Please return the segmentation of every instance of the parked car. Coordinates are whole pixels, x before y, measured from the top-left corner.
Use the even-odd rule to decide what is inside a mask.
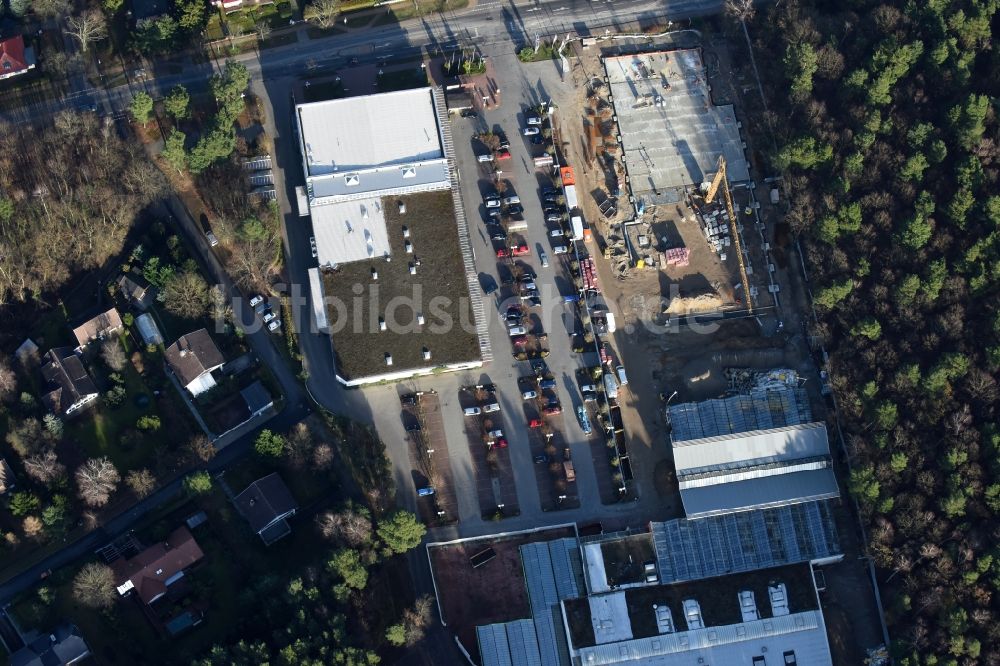
[[[584,402],[595,402],[597,399],[597,394],[594,392],[584,392],[582,395]]]
[[[404,406],[415,406],[418,401],[418,395],[410,393],[412,394],[405,394],[400,397],[401,404]]]
[[[496,160],[506,160],[511,158],[511,154],[508,149],[500,149],[496,154]]]
[[[533,390],[527,390],[522,392],[522,399],[527,400],[533,399],[537,398],[537,392]]]
[[[540,307],[542,303],[541,298],[537,295],[535,295],[530,297],[527,301],[528,305],[532,307]]]
[[[317,258],[318,254],[318,248],[317,250],[316,240],[313,235],[310,239],[311,253],[313,258]]]
[[[258,294],[251,297],[250,302],[251,307],[255,307],[259,305],[264,302],[264,297]]]
[[[521,323],[523,316],[520,312],[513,313],[509,312],[504,315],[504,319],[508,324],[512,324],[517,325]]]
[[[526,244],[522,244],[511,249],[512,256],[523,256],[530,255],[530,249]]]
[[[546,222],[555,223],[562,221],[562,215],[555,213],[551,213],[546,216]]]
[[[595,386],[591,384],[584,384],[580,386],[581,393],[582,392],[596,392],[596,389],[597,390]]]
[[[502,429],[497,429],[490,431],[487,433],[489,437],[494,438],[499,438],[503,436],[503,432]]]
[[[500,208],[501,202],[499,198],[490,196],[485,198],[484,202],[487,209],[496,208]]]
[[[262,318],[265,323],[267,323],[275,319],[276,319],[276,315],[272,311],[268,310],[263,314]]]
[[[541,454],[534,456],[534,462],[537,464],[544,464],[548,462],[548,456],[544,454]]]
[[[553,193],[543,195],[543,201],[547,204],[554,205],[558,205],[558,194]]]
[[[500,411],[500,405],[496,402],[485,404],[482,409],[483,413],[492,413]]]
[[[499,228],[492,232],[490,236],[491,240],[502,241],[506,241],[508,236],[506,232],[501,228]]]
[[[428,486],[418,489],[418,496],[423,497],[435,495],[435,491],[433,487]]]
[[[405,429],[408,432],[418,432],[422,429],[419,423],[415,423],[413,424],[407,425]]]
[[[521,336],[527,334],[527,329],[523,326],[513,326],[509,328],[508,333],[511,337]]]
[[[514,316],[519,317],[523,316],[523,312],[520,306],[516,305],[512,305],[507,308],[506,315],[508,319]]]
[[[557,228],[550,231],[549,236],[555,238],[562,238],[565,234],[563,228]]]
[[[491,444],[497,448],[508,448],[508,442],[505,437],[500,437]]]
[[[502,130],[499,130],[494,133],[499,142],[498,147],[501,149],[509,149],[510,147],[509,141],[506,135]]]
[[[522,132],[524,136],[532,136],[540,134],[540,128],[537,126],[529,126],[524,128]]]
[[[509,195],[502,200],[504,204],[509,206],[515,204],[520,204],[521,202],[519,196],[515,195]]]
[[[568,253],[568,248],[564,245],[557,245],[552,248],[554,254],[559,255],[563,255]]]
[[[485,295],[491,295],[497,291],[498,287],[495,280],[490,276],[484,276],[481,280],[481,285]]]
[[[544,250],[539,252],[539,257],[542,267],[548,268],[549,264],[548,257]]]
[[[481,163],[485,163],[492,162],[493,158],[492,154],[486,153],[488,154],[481,154],[477,155],[477,161]]]
[[[501,248],[496,251],[496,257],[499,259],[503,259],[511,256],[508,250],[504,248]]]
[[[543,424],[542,419],[531,419],[528,424],[529,428],[540,428]]]
[[[537,291],[537,285],[532,281],[527,282],[521,282],[521,290],[528,292]]]
[[[540,191],[542,196],[550,195],[554,195],[558,193],[557,189],[553,187],[542,187]]]
[[[267,324],[268,330],[272,332],[276,331],[281,325],[281,321],[278,319],[274,319]]]
[[[557,387],[557,383],[555,379],[540,379],[539,382],[539,387],[542,389],[554,389]]]
[[[556,404],[554,405],[550,405],[544,408],[543,413],[546,415],[556,415],[561,414],[562,410],[561,405]]]
[[[482,412],[479,407],[469,407],[464,409],[464,416],[479,416]]]
[[[537,290],[527,290],[522,292],[521,297],[520,295],[521,300],[528,300],[534,298],[538,296]]]
[[[540,126],[543,122],[541,117],[532,115],[526,118],[526,123],[530,126]]]
[[[561,206],[550,204],[547,205],[543,206],[543,212],[547,214],[563,214],[566,210]]]
[[[523,214],[523,206],[519,204],[515,204],[508,206],[507,213],[512,216],[519,215]]]
[[[518,336],[513,338],[512,339],[512,344],[516,347],[524,347],[527,343],[527,336]]]
[[[624,366],[620,365],[616,369],[617,376],[620,384],[624,386],[628,384],[628,380]]]
[[[478,112],[472,109],[463,109],[461,112],[461,116],[465,118],[478,118],[479,115]]]

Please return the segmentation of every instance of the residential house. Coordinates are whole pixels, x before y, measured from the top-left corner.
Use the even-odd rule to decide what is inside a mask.
[[[254,482],[234,499],[234,504],[250,525],[254,532],[259,535],[267,546],[289,534],[291,529],[286,520],[296,513],[298,506],[289,489],[277,473],[273,473]]]
[[[147,310],[152,303],[154,295],[152,286],[148,284],[145,280],[136,274],[123,274],[116,280],[120,290],[129,303],[134,307],[142,311]]]
[[[111,565],[116,577],[116,589],[122,597],[135,592],[145,604],[150,605],[168,593],[169,587],[182,579],[188,569],[203,558],[204,554],[187,527],[181,526],[171,533],[165,542],[153,545],[132,558],[115,560]]]
[[[36,61],[33,48],[25,45],[22,35],[16,35],[0,41],[0,80],[24,74],[36,66]]]
[[[250,416],[249,418],[254,418],[273,406],[273,398],[261,382],[257,380],[241,390],[240,392],[246,403]]]
[[[68,347],[52,348],[43,356],[41,372],[47,384],[47,393],[42,396],[42,401],[51,412],[60,416],[72,414],[97,398],[98,394],[96,386],[84,367],[79,357]]]
[[[135,324],[145,345],[160,345],[164,343],[164,339],[156,323],[151,314],[145,313],[136,318]]]
[[[107,311],[97,315],[75,328],[73,332],[78,344],[77,351],[84,349],[92,342],[109,338],[123,330],[123,322],[116,308],[112,308]]]
[[[181,337],[165,350],[165,358],[168,365],[183,387],[189,391],[193,397],[213,388],[216,384],[212,372],[224,365],[224,358],[206,329],[201,329]]]
[[[76,627],[68,623],[63,623],[44,636],[33,631],[34,636],[30,635],[25,636],[25,646],[10,655],[10,666],[42,666],[69,665],[78,663],[87,658],[90,654],[89,648]]]

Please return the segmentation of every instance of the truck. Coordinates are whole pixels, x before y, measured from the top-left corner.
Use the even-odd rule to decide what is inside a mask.
[[[604,384],[608,399],[616,399],[618,392],[618,385],[613,374],[609,372],[605,372],[603,376]]]
[[[577,215],[571,216],[572,234],[572,240],[576,241],[583,239],[584,233],[583,220],[581,216]]]
[[[583,405],[577,406],[577,414],[578,420],[584,433],[588,435],[591,434],[592,428],[587,413],[586,409]]]
[[[298,212],[300,217],[308,216],[310,213],[308,199],[306,192],[306,188],[303,186],[297,186],[295,189]]]
[[[522,215],[516,215],[508,218],[507,230],[511,232],[516,231],[526,231],[528,228],[528,223]]]

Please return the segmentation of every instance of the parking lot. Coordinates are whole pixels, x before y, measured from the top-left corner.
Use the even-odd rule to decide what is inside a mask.
[[[465,430],[476,479],[477,496],[481,514],[484,519],[520,515],[516,486],[512,469],[504,420],[495,384],[485,383],[461,387],[459,391],[459,403],[465,418]]]
[[[417,506],[422,520],[427,524],[444,525],[458,521],[458,512],[453,472],[451,466],[447,438],[445,434],[440,403],[437,394],[432,391],[405,394],[401,396],[403,426],[407,433],[409,458],[412,469],[411,476],[415,490],[418,495]]]

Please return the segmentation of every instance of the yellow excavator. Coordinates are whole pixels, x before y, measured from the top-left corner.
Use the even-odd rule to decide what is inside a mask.
[[[718,169],[704,198],[707,205],[713,202],[721,186],[725,201],[734,245],[738,260],[744,295],[748,313],[753,313],[753,304],[750,292],[750,287],[744,259],[738,227],[738,220],[735,214],[732,198],[726,172],[726,160],[721,154],[718,161]]]

